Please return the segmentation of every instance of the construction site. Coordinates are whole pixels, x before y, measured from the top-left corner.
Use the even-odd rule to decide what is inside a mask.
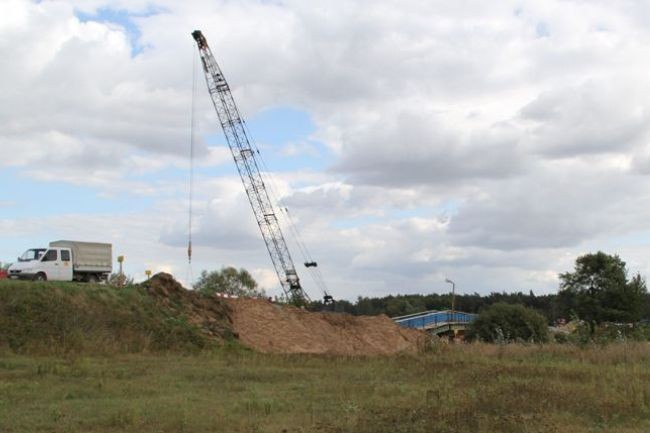
[[[268,181],[260,168],[265,166],[259,149],[249,137],[249,131],[238,109],[229,86],[202,32],[197,30],[192,33],[199,51],[209,93],[234,160],[256,221],[282,288],[290,306],[281,306],[254,299],[236,299],[223,301],[229,306],[233,333],[245,345],[259,351],[274,353],[325,353],[343,355],[386,355],[404,352],[415,353],[426,345],[427,333],[413,329],[401,327],[387,317],[353,317],[348,315],[308,312],[297,308],[305,305],[311,299],[303,288],[282,230],[274,202],[267,187]],[[322,302],[325,307],[335,302],[318,268],[318,264],[311,256],[308,249],[300,239],[298,230],[290,219],[291,229],[296,235],[303,256],[305,268],[311,272],[315,283],[322,293]],[[192,260],[191,211],[192,204],[190,200],[190,228],[188,246],[188,261]]]
[[[320,354],[354,356],[376,356],[420,353],[431,344],[432,338],[442,337],[454,339],[461,335],[474,316],[454,311],[453,297],[450,311],[426,311],[392,319],[386,316],[355,316],[328,311],[337,302],[329,292],[318,263],[311,255],[287,209],[281,206],[270,185],[269,170],[238,108],[228,84],[202,32],[197,30],[191,33],[197,47],[208,92],[243,186],[256,222],[282,290],[284,302],[278,303],[264,298],[208,296],[185,289],[170,274],[160,273],[151,277],[151,271],[147,271],[147,279],[142,286],[162,306],[179,308],[189,325],[197,327],[205,337],[217,344],[230,337],[249,348],[262,353],[289,354]],[[48,247],[30,248],[3,272],[0,278],[41,281],[67,281],[91,283],[107,283],[113,272],[113,246],[108,243],[62,240],[50,242]],[[289,229],[303,258],[305,272],[310,274],[322,298],[323,312],[306,311],[305,307],[313,300],[304,289],[283,231]],[[194,151],[196,131],[193,110],[191,124],[189,214],[187,261],[191,270],[193,255],[193,203]],[[112,284],[123,287],[126,279],[123,269],[124,255],[116,257],[120,267]],[[193,98],[197,97],[197,70],[193,75]],[[283,229],[279,216],[282,212],[286,213]]]
[[[643,273],[648,241],[642,176],[648,175],[645,117],[649,90],[634,85],[629,58],[642,58],[634,42],[647,37],[626,16],[644,16],[638,9],[555,2],[547,10],[534,2],[489,6],[355,4],[328,7],[277,2],[198,4],[156,0],[134,7],[126,3],[10,0],[6,19],[0,18],[0,54],[26,66],[21,71],[8,64],[4,82],[17,83],[1,116],[0,140],[12,189],[0,197],[4,246],[0,266],[0,433],[101,433],[396,433],[644,433],[650,430],[650,299]],[[191,82],[182,70],[178,27],[193,53]],[[210,26],[217,58],[202,30],[186,27],[190,21]],[[27,39],[49,22],[55,23],[35,44]],[[616,60],[600,75],[599,57]],[[258,143],[252,131],[265,133]]]

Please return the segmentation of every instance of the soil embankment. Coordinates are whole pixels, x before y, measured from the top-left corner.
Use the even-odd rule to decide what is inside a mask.
[[[172,309],[185,315],[189,323],[199,328],[205,334],[219,340],[230,333],[244,345],[259,352],[288,354],[301,353],[361,356],[391,355],[399,353],[415,353],[421,350],[429,339],[425,333],[400,327],[386,316],[354,316],[342,313],[320,312],[311,312],[292,306],[275,304],[266,300],[246,298],[233,299],[203,296],[193,291],[186,290],[168,274],[160,273],[144,284],[148,293],[167,309]]]
[[[243,344],[257,351],[268,353],[304,353],[372,356],[402,353],[416,353],[426,345],[427,337],[423,332],[400,327],[385,315],[377,316],[354,316],[342,313],[310,312],[292,306],[278,305],[264,300],[250,299],[230,299],[226,301],[230,308],[232,325],[233,330]]]
[[[5,280],[0,280],[0,354],[4,350],[27,354],[106,354],[169,351],[192,352],[212,347],[232,337],[227,306],[215,299],[204,298],[197,293],[185,289],[168,274],[158,274],[143,284],[117,288],[108,285],[50,281],[41,282]]]
[[[160,273],[141,284],[118,288],[105,285],[55,282],[0,281],[0,352],[5,349],[21,353],[88,353],[131,353],[165,351],[196,351],[218,346],[234,338],[255,351],[271,353],[302,353],[365,356],[388,355],[404,352],[414,353],[423,347],[427,339],[425,333],[401,328],[385,316],[357,317],[346,314],[309,312],[292,306],[274,304],[266,300],[250,299],[226,299],[206,296],[184,288],[170,274]]]
[[[160,307],[173,313],[183,315],[189,324],[198,327],[205,336],[219,341],[232,337],[230,318],[230,311],[228,307],[219,297],[206,297],[195,291],[186,289],[169,274],[165,273],[158,273],[141,285]]]

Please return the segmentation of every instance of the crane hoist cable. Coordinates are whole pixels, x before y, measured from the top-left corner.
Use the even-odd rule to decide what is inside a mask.
[[[192,65],[192,83],[191,106],[190,135],[189,164],[190,168],[188,200],[188,246],[187,250],[188,264],[188,273],[187,278],[189,285],[193,282],[192,259],[192,245],[193,223],[194,179],[195,151],[196,108],[197,77],[197,55],[195,50],[193,50]]]
[[[287,207],[283,207],[282,209],[287,218],[289,228],[303,256],[305,266],[310,273],[315,283],[323,294],[324,303],[330,303],[333,299],[330,294],[322,274],[317,263],[313,258],[302,237],[297,225],[291,215]]]
[[[268,188],[268,192],[273,202],[280,210],[279,215],[285,215],[285,227],[289,227],[289,231],[303,258],[305,266],[312,279],[323,295],[324,304],[330,304],[334,302],[333,298],[329,293],[326,283],[317,263],[312,257],[302,237],[294,220],[291,216],[287,207],[280,205],[279,194],[275,186],[277,182],[273,173],[269,168],[245,119],[241,118],[242,124],[250,139],[251,146],[256,154],[265,175],[265,184]]]
[[[268,188],[269,193],[274,203],[280,211],[279,215],[283,215],[285,220],[285,227],[288,227],[289,232],[300,252],[303,258],[303,263],[315,284],[322,293],[325,303],[329,303],[334,300],[330,295],[317,263],[313,258],[306,245],[295,222],[286,206],[281,206],[279,198],[280,196],[275,185],[278,183],[275,179],[273,172],[269,169],[267,164],[254,139],[246,122],[242,119],[243,124],[251,137],[251,144],[255,151],[260,162],[261,166],[265,173],[266,181],[265,183]]]

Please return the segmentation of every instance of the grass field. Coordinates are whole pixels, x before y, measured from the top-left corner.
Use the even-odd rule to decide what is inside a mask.
[[[328,357],[260,355],[234,346],[194,355],[123,355],[67,358],[20,356],[6,352],[0,355],[0,432],[392,432],[650,432],[650,345],[629,343],[587,348],[554,345],[542,347],[469,345],[434,347],[430,352],[419,356],[369,359]]]

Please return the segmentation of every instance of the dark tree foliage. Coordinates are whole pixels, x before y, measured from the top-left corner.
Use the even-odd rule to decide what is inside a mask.
[[[641,319],[650,319],[650,294],[647,293],[645,280],[638,273],[628,280],[624,262],[617,256],[610,256],[602,252],[584,256],[576,259],[576,272],[560,274],[561,286],[558,294],[535,295],[532,290],[526,293],[520,291],[511,293],[495,292],[482,296],[477,293],[456,295],[455,305],[457,310],[472,313],[479,313],[489,306],[499,303],[521,305],[534,310],[543,315],[549,325],[560,319],[568,320],[577,315],[591,324],[606,321],[633,323]],[[338,301],[334,307],[334,311],[345,312],[355,315],[373,315],[384,314],[394,317],[431,310],[446,310],[451,308],[451,293],[433,294],[393,295],[379,298],[359,297],[356,302]],[[310,308],[314,310],[328,309],[318,301],[311,304]]]
[[[355,315],[372,315],[385,314],[391,317],[400,316],[430,310],[446,310],[451,308],[451,294],[435,294],[421,295],[422,294],[389,296],[379,298],[359,297],[355,303],[343,300],[335,303],[335,311],[345,312]],[[557,295],[545,295],[537,296],[532,292],[527,294],[520,292],[513,293],[492,293],[483,297],[477,293],[456,295],[456,310],[472,313],[478,313],[485,308],[496,303],[521,304],[538,311],[551,323],[559,318],[556,300]],[[314,302],[310,308],[314,310],[320,310],[324,307],[321,302]]]
[[[536,343],[548,342],[548,327],[546,319],[541,315],[533,310],[520,305],[497,303],[483,310],[472,324],[466,335],[467,340],[478,340],[488,342],[515,342],[520,341]]]
[[[211,295],[218,293],[242,297],[261,297],[265,296],[264,290],[258,288],[257,283],[247,270],[243,269],[238,270],[233,267],[225,267],[218,271],[202,271],[198,281],[193,285],[194,289],[205,295]]]
[[[606,322],[615,322],[634,323],[639,321],[647,310],[647,293],[645,280],[638,274],[628,280],[626,265],[617,255],[609,255],[602,252],[580,256],[576,261],[574,272],[560,274],[560,285],[559,304],[563,312],[567,315],[573,313],[591,325]]]
[[[549,324],[553,324],[558,319],[570,320],[576,313],[571,296],[561,290],[559,294],[536,295],[532,292],[494,293],[482,296],[476,293],[456,295],[456,310],[471,313],[479,313],[484,309],[496,303],[519,304],[535,310],[544,316]],[[374,315],[385,314],[392,317],[410,314],[430,310],[446,310],[451,308],[451,296],[447,294],[411,295],[392,295],[379,298],[359,297],[355,303],[345,300],[338,300],[333,307],[326,307],[319,301],[313,302],[309,308],[315,311],[320,311],[326,309],[357,315]],[[650,319],[650,294],[644,292],[645,283],[641,276],[637,275],[631,279],[631,293],[638,291],[642,292],[641,301],[633,304],[641,318]]]

